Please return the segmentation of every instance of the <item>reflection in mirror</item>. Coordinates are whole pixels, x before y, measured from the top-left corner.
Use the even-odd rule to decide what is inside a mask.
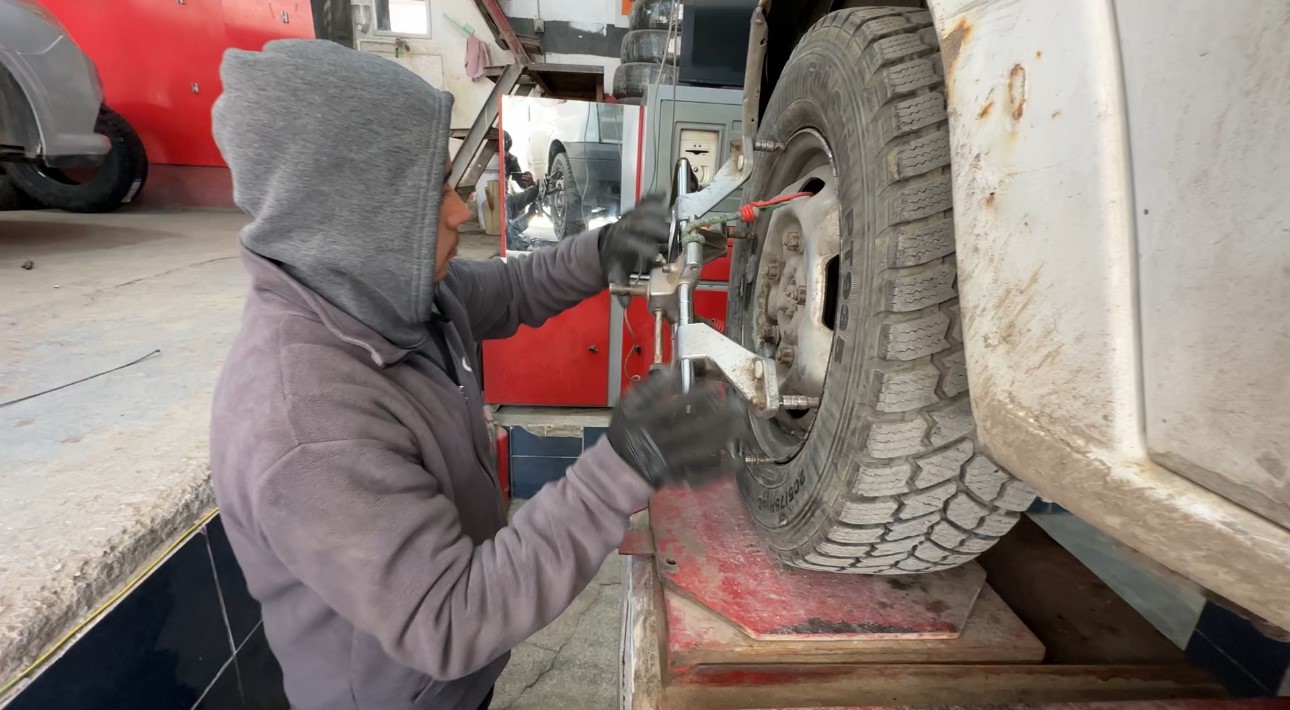
[[[618,219],[622,209],[624,114],[631,114],[626,125],[633,125],[640,107],[529,97],[505,96],[502,100],[502,121],[505,163],[500,169],[506,186],[506,252],[538,250],[586,230],[597,228]]]
[[[378,31],[404,35],[429,35],[428,0],[376,0],[377,26]]]

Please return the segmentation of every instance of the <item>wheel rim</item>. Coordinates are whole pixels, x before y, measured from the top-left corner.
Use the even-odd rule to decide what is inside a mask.
[[[840,228],[837,183],[831,151],[822,135],[810,129],[796,133],[777,157],[765,184],[779,196],[808,190],[814,195],[794,200],[759,221],[757,268],[743,343],[763,356],[775,359],[781,394],[802,395],[823,399],[833,339],[838,295],[838,257],[840,253]],[[818,410],[783,412],[770,419],[754,421],[753,430],[764,453],[782,463],[797,455],[808,438]]]

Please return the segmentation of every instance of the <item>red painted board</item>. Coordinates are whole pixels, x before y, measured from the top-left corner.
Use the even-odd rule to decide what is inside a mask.
[[[551,319],[540,328],[521,327],[515,335],[505,340],[486,341],[483,346],[483,372],[486,402],[490,404],[593,407],[607,405],[607,386],[609,374],[609,294],[604,292]]]
[[[302,0],[115,0],[108,2],[87,2],[83,0],[38,0],[64,24],[80,48],[94,60],[103,84],[106,102],[125,117],[143,141],[150,163],[214,166],[224,166],[211,134],[210,110],[221,89],[217,68],[227,47],[259,50],[267,40],[284,37],[313,38],[313,26],[309,2]]]
[[[779,562],[758,534],[742,502],[734,481],[729,479],[699,489],[669,488],[655,495],[650,502],[650,521],[655,543],[655,559],[665,587],[703,605],[756,639],[957,639],[985,583],[985,572],[975,563],[914,578],[850,575],[794,569]],[[704,644],[708,641],[705,628],[686,626],[668,601],[668,646],[673,652]]]

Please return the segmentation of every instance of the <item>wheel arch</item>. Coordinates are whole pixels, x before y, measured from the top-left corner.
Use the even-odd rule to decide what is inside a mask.
[[[767,25],[769,29],[759,113],[765,109],[782,70],[799,41],[816,22],[831,12],[858,7],[926,7],[927,3],[922,0],[807,0],[803,2],[790,2],[786,0],[771,3],[767,18]]]
[[[557,154],[567,153],[567,149],[562,140],[558,139],[552,139],[548,149],[547,161],[548,171]]]
[[[34,159],[39,156],[42,143],[42,134],[38,118],[27,92],[18,74],[10,68],[11,60],[4,54],[0,52],[0,145],[21,146],[25,158]]]

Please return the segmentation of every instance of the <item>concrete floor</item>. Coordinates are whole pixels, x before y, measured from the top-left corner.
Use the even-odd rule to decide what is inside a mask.
[[[236,233],[246,219],[236,212],[92,215],[0,212],[0,403],[67,385],[61,389],[0,408],[0,602],[0,676],[6,677],[30,660],[57,635],[69,629],[213,503],[205,473],[210,391],[236,326],[246,281],[235,255]],[[127,364],[156,349],[161,352],[133,366],[74,385],[68,383]]]

